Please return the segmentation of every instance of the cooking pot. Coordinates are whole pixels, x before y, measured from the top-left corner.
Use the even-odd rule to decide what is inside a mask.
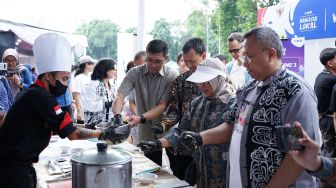
[[[71,159],[72,165],[72,188],[105,188],[109,187],[114,188],[128,188],[132,187],[132,162],[131,164],[132,157],[129,153],[114,149],[107,150],[107,142],[97,142],[97,149],[93,149],[72,155]]]

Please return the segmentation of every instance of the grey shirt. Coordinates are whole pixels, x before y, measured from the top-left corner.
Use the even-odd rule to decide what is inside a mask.
[[[119,87],[118,92],[120,92],[125,96],[129,95],[134,88],[135,94],[135,100],[137,108],[137,113],[142,114],[150,110],[154,107],[158,105],[160,101],[170,102],[172,97],[171,92],[173,81],[177,77],[177,73],[172,69],[163,64],[163,66],[158,74],[154,75],[150,74],[148,70],[147,64],[144,64],[133,68],[129,71]],[[160,122],[162,115],[155,120],[148,121],[144,124],[139,123],[137,126],[137,134],[139,141],[144,141],[153,140],[158,138],[162,135],[157,135],[153,134],[150,130],[153,125]]]

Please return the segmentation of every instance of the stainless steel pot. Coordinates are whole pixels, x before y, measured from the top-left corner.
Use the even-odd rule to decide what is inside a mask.
[[[107,150],[107,142],[98,142],[97,145],[97,149],[90,150],[80,153],[75,154],[71,157],[72,165],[72,188],[105,188],[109,187],[116,188],[128,188],[132,187],[132,162],[131,164],[132,157],[130,154],[119,150],[111,149]]]

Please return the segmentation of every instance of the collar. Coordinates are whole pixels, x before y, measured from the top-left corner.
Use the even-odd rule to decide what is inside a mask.
[[[265,86],[270,84],[274,79],[276,77],[282,73],[286,68],[284,64],[282,64],[278,70],[272,75],[268,78],[266,80],[262,81],[259,82],[258,86]]]
[[[321,72],[323,73],[330,74],[332,74],[329,70],[325,69]]]
[[[47,90],[47,88],[45,84],[45,83],[38,79],[37,79],[34,84],[42,88]]]
[[[160,70],[159,73],[161,76],[164,76],[166,71],[166,65],[164,64]],[[150,74],[149,70],[148,69],[147,63],[144,64],[143,74],[145,75],[146,74]]]

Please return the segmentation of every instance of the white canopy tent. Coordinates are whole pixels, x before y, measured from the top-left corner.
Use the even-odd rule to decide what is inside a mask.
[[[80,45],[83,47],[87,47],[88,45],[87,38],[83,35],[78,35],[72,34],[56,31],[46,29],[32,26],[24,24],[16,23],[5,20],[0,20],[0,31],[11,31],[16,34],[19,38],[32,45],[33,45],[35,39],[42,34],[51,32],[53,33],[57,33],[64,36],[69,42],[72,47],[74,47],[78,45]]]
[[[11,32],[15,34],[17,40],[18,39],[19,39],[23,41],[30,46],[29,49],[30,53],[26,54],[27,53],[21,54],[20,51],[20,44],[16,44],[16,48],[19,50],[20,56],[20,63],[28,63],[33,66],[35,65],[35,60],[33,56],[32,55],[32,51],[31,47],[32,47],[36,38],[42,34],[47,33],[57,33],[65,37],[69,42],[72,48],[73,60],[75,56],[79,57],[86,54],[86,47],[88,47],[88,44],[87,37],[83,35],[79,35],[66,33],[33,26],[20,23],[17,23],[6,20],[1,20],[0,18],[0,32]],[[1,57],[3,55],[1,54],[0,54]]]

